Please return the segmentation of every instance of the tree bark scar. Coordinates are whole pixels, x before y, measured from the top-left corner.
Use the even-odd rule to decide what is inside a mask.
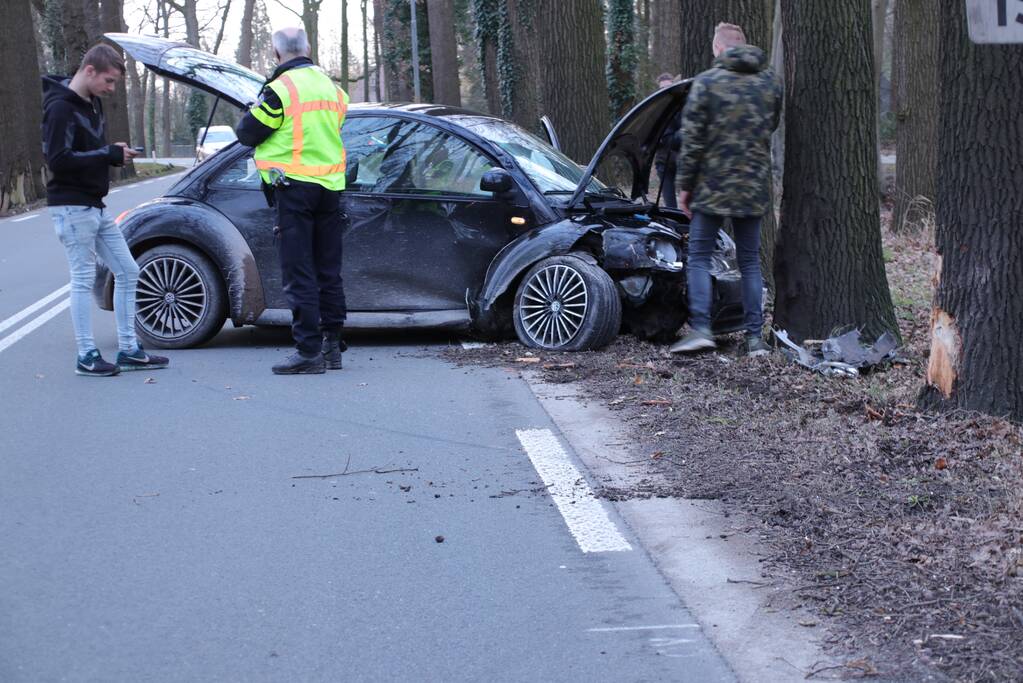
[[[957,375],[961,345],[961,338],[956,325],[955,319],[945,311],[936,307],[932,310],[931,323],[931,347],[927,375],[928,384],[939,389],[946,400],[951,398]]]

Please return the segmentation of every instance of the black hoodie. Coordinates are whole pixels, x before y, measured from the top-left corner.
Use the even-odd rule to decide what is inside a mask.
[[[109,166],[123,165],[125,152],[117,145],[107,144],[105,136],[105,118],[98,98],[93,98],[91,102],[85,100],[68,87],[70,79],[65,76],[43,76],[43,110],[42,135],[43,153],[50,171],[50,178],[47,185],[47,199],[50,206],[74,205],[104,208],[103,199],[109,191]]]

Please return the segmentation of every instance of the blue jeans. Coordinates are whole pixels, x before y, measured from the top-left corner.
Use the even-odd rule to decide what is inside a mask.
[[[96,347],[93,336],[91,320],[92,304],[91,295],[96,273],[96,256],[100,257],[114,275],[115,285],[113,298],[119,350],[132,353],[138,346],[134,326],[136,288],[139,270],[120,230],[113,221],[102,209],[85,206],[50,206],[49,211],[55,227],[55,232],[64,246],[70,270],[70,309],[79,356],[83,356]]]
[[[715,247],[718,233],[726,218],[694,211],[689,231],[687,275],[690,321],[691,328],[709,332],[713,291],[710,271],[711,257]],[[763,321],[762,300],[763,283],[759,259],[761,217],[732,217],[732,222],[737,250],[737,259],[742,278],[742,296],[744,311],[744,326],[747,334],[759,336],[762,332]]]

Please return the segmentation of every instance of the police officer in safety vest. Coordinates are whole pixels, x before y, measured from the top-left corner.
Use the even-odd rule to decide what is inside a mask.
[[[297,351],[272,369],[275,374],[318,374],[342,367],[341,355],[345,347],[340,335],[347,314],[341,274],[343,233],[348,221],[342,192],[345,188],[345,154],[340,132],[346,113],[349,96],[312,62],[306,33],[300,28],[288,28],[273,33],[273,47],[279,65],[264,88],[259,102],[241,120],[235,130],[240,143],[255,148],[254,159],[271,202],[278,209],[275,236],[282,273],[283,289],[293,313],[292,331]]]

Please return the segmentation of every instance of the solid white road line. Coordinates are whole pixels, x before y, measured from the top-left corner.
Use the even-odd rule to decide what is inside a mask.
[[[70,282],[59,289],[5,320],[0,323],[0,333],[10,327],[67,293],[70,289]]]
[[[31,214],[11,220],[12,223],[17,223],[26,221],[35,218],[39,214]]]
[[[518,437],[575,539],[583,552],[630,551],[632,547],[619,531],[578,470],[571,462],[567,453],[549,429],[516,430]]]
[[[70,298],[64,300],[54,307],[50,309],[13,333],[0,340],[0,352],[2,352],[68,308],[70,304]]]

